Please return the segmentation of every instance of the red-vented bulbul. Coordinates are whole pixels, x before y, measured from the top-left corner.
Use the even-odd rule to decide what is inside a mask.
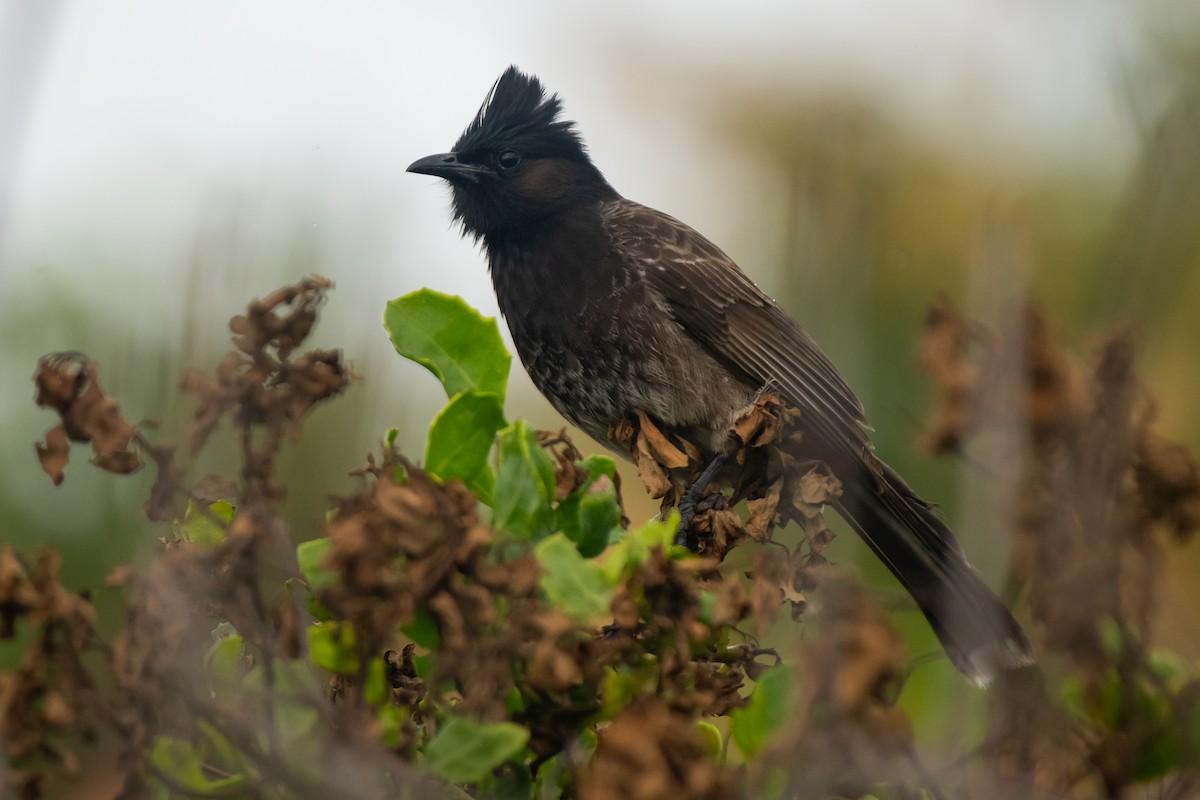
[[[1029,645],[1018,623],[969,565],[951,531],[894,471],[872,454],[862,404],[815,342],[719,248],[679,220],[621,197],[592,163],[572,122],[560,118],[561,101],[536,79],[511,67],[498,79],[476,116],[450,151],[415,161],[407,170],[444,178],[453,190],[453,213],[465,234],[483,242],[496,294],[521,360],[536,386],[567,419],[607,446],[609,427],[640,408],[658,424],[718,456],[727,450],[729,423],[765,386],[797,408],[803,433],[844,486],[837,509],[916,600],[957,669],[980,685],[1002,671],[1031,663]]]

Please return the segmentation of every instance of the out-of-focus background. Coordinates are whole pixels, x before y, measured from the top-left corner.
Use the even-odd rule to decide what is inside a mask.
[[[119,479],[88,467],[81,447],[57,489],[38,468],[32,443],[56,420],[33,405],[30,377],[42,353],[76,348],[100,362],[102,379],[130,418],[160,420],[157,436],[178,438],[191,409],[176,387],[186,367],[211,367],[228,346],[225,322],[252,298],[315,271],[336,281],[315,342],[343,348],[362,377],[346,398],[318,411],[282,467],[295,539],[317,536],[328,494],[351,489],[356,468],[390,425],[400,427],[403,450],[419,456],[426,426],[444,400],[433,377],[395,356],[380,326],[385,301],[423,286],[461,295],[488,314],[497,313],[481,254],[450,225],[446,191],[436,179],[403,172],[415,158],[449,148],[503,68],[514,62],[561,94],[606,176],[621,193],[682,218],[721,245],[820,341],[864,399],[883,455],[947,511],[974,560],[995,584],[1005,573],[1005,522],[983,498],[996,472],[979,458],[929,460],[916,447],[932,393],[919,378],[912,352],[926,304],[942,295],[1001,329],[1030,296],[1043,305],[1066,340],[1086,356],[1097,334],[1128,324],[1138,331],[1142,375],[1157,398],[1162,432],[1200,446],[1200,72],[1200,5],[1169,2],[969,0],[746,2],[720,10],[689,2],[447,4],[246,0],[238,3],[13,0],[0,7],[0,539],[25,548],[48,542],[63,550],[67,584],[99,586],[111,565],[140,558],[161,534],[140,513],[151,475]],[[1157,636],[1191,657],[1200,656],[1200,621],[1175,609],[1194,607],[1195,552],[1172,553]],[[955,706],[971,693],[944,663],[916,670],[911,695],[944,703],[916,719],[932,735],[952,743],[970,721]],[[508,412],[550,429],[563,423],[514,366]],[[632,477],[625,492],[635,517],[654,512]],[[843,564],[855,561],[860,548],[844,535],[828,553]],[[912,649],[937,651],[931,636],[914,622]],[[197,477],[229,454],[216,452],[194,467]],[[878,565],[863,563],[867,577],[883,579]]]

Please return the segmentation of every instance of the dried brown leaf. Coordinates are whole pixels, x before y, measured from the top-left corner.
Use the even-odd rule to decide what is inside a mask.
[[[140,460],[132,445],[136,436],[136,428],[122,417],[118,404],[104,393],[99,383],[95,364],[78,352],[61,352],[42,356],[34,375],[37,405],[51,408],[59,414],[62,423],[47,433],[45,444],[36,445],[43,468],[56,484],[61,483],[68,456],[65,438],[77,442],[91,442],[93,449],[93,463],[103,469],[118,474],[127,474],[140,468]]]
[[[781,398],[775,392],[760,392],[753,402],[737,415],[730,427],[731,433],[743,447],[762,447],[775,442],[781,431],[781,420],[780,413],[782,406]]]
[[[672,490],[672,483],[663,467],[656,461],[649,449],[646,439],[639,435],[636,444],[636,448],[632,454],[632,458],[640,479],[651,497],[657,499],[665,496]]]
[[[45,434],[44,443],[36,443],[35,445],[41,467],[52,480],[55,485],[60,485],[65,477],[65,469],[69,462],[69,443],[64,425],[60,423]]]
[[[1200,528],[1200,468],[1195,457],[1186,446],[1169,440],[1149,428],[1144,428],[1138,440],[1134,468],[1141,501],[1152,519],[1166,522],[1177,540],[1188,541]]]
[[[642,410],[638,409],[636,413],[638,418],[638,446],[639,452],[644,452],[666,470],[687,468],[689,461],[687,454],[674,444],[654,423]]]
[[[661,699],[648,699],[628,705],[609,726],[600,731],[597,749],[591,761],[578,772],[578,795],[584,800],[656,800],[663,798],[724,798],[733,796],[735,788],[733,773],[720,767],[704,754],[703,744],[691,717],[671,710]]]
[[[945,300],[931,304],[927,310],[922,334],[918,347],[918,362],[922,370],[938,390],[938,403],[933,412],[924,437],[926,450],[934,454],[957,452],[975,424],[975,396],[980,376],[980,367],[968,359],[968,348],[983,341],[981,329],[971,323]]]
[[[780,498],[781,482],[774,482],[764,497],[747,500],[747,507],[749,515],[744,528],[746,535],[757,542],[764,542],[771,538]]]

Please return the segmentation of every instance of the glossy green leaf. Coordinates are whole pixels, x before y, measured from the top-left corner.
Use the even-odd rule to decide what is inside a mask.
[[[384,317],[384,326],[397,352],[429,369],[442,383],[449,398],[463,391],[475,391],[495,394],[502,401],[505,393],[511,357],[505,348],[494,318],[483,317],[461,298],[423,289],[388,302]]]
[[[616,499],[615,491],[610,487],[602,492],[588,492],[580,498],[578,510],[579,528],[579,537],[576,542],[581,554],[590,557],[597,555],[607,547],[613,530],[621,527],[621,510]]]
[[[495,481],[487,461],[498,431],[505,423],[500,398],[495,394],[469,391],[455,395],[434,419],[429,430],[424,463],[425,471],[442,480],[460,478],[483,502],[490,502]]]
[[[506,722],[488,724],[465,718],[455,717],[447,721],[435,737],[425,748],[427,763],[437,774],[455,783],[469,783],[479,781],[503,763],[520,753],[529,739],[529,731],[518,725]]]
[[[599,454],[595,454],[578,461],[577,465],[588,473],[588,479],[585,485],[589,485],[602,476],[615,480],[617,470],[615,461],[611,457]]]
[[[536,539],[549,532],[550,510],[554,496],[555,482],[554,467],[549,457],[537,441],[536,434],[524,421],[519,420],[498,433],[498,469],[493,502],[493,525],[515,536],[528,539]]]
[[[614,584],[599,565],[584,558],[565,535],[559,533],[548,537],[537,544],[533,550],[544,573],[539,577],[539,585],[551,604],[560,608],[568,615],[580,621],[587,621],[609,613]]]

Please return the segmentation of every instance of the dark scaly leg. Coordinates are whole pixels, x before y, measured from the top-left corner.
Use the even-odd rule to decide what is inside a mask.
[[[679,504],[680,521],[676,531],[675,544],[686,546],[688,528],[696,512],[697,505],[705,490],[719,472],[725,465],[730,457],[727,453],[718,453],[712,459],[695,481],[687,489]]]

